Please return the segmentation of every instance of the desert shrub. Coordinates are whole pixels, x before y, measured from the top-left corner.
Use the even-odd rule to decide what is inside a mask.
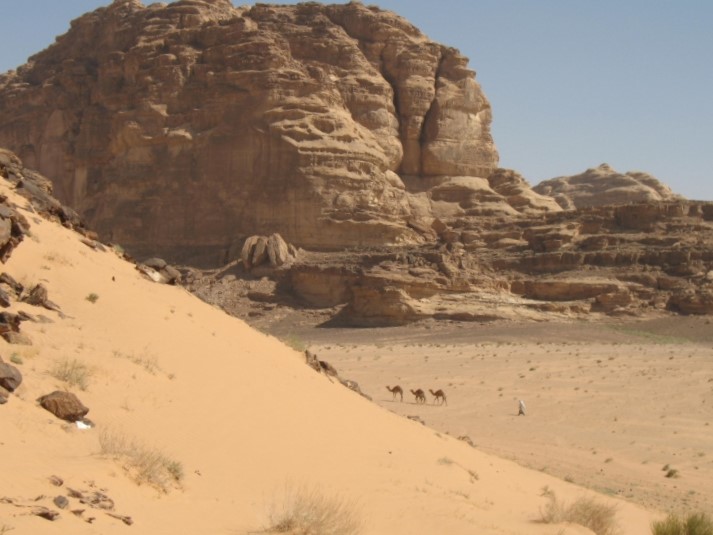
[[[83,390],[87,389],[92,372],[90,368],[84,363],[76,359],[70,359],[66,358],[55,362],[48,372],[51,376]]]
[[[95,302],[99,299],[99,295],[95,293],[91,293],[87,295],[86,300],[92,303],[97,303]]]
[[[285,492],[282,503],[278,505],[274,504],[270,512],[270,526],[264,532],[269,533],[288,533],[292,535],[358,535],[362,530],[362,522],[359,514],[354,504],[336,496],[328,496],[316,489],[303,488],[289,489]]]
[[[124,468],[135,481],[140,484],[146,483],[166,492],[182,480],[184,475],[183,468],[181,463],[168,457],[158,450],[147,447],[135,440],[130,438],[125,434],[113,429],[105,429],[99,435],[99,442],[102,454],[114,457],[122,462]]]
[[[618,524],[616,518],[616,506],[606,504],[589,497],[581,497],[568,505],[558,499],[553,491],[545,487],[542,494],[547,498],[548,502],[544,509],[540,511],[542,523],[555,523],[568,522],[581,525],[589,529],[598,535],[614,535],[618,533]]]
[[[652,531],[653,535],[713,535],[713,521],[709,516],[704,513],[692,513],[684,520],[676,515],[672,514],[662,521],[657,521],[652,524]]]

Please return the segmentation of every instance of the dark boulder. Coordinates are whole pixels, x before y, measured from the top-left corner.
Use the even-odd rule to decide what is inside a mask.
[[[0,386],[9,392],[14,392],[22,382],[22,375],[16,367],[10,364],[5,363],[0,358]],[[1,390],[0,395],[2,395]]]
[[[74,422],[82,419],[89,411],[73,393],[60,391],[56,391],[41,397],[37,400],[41,406],[59,418],[70,422]]]

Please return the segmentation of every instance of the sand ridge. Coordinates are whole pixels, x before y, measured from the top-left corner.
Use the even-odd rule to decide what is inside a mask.
[[[585,533],[581,528],[538,524],[538,510],[546,503],[540,492],[546,485],[568,500],[591,492],[551,476],[496,457],[386,410],[306,367],[300,353],[193,297],[182,289],[151,283],[112,251],[98,252],[81,243],[75,234],[24,209],[33,233],[15,251],[3,269],[25,285],[42,282],[65,316],[17,302],[10,309],[48,318],[49,322],[24,322],[21,330],[33,340],[33,346],[13,346],[0,342],[3,357],[15,354],[24,377],[23,385],[0,410],[0,468],[4,495],[14,503],[0,501],[0,526],[40,535],[48,533],[152,533],[245,533],[266,527],[269,510],[284,488],[318,488],[325,494],[342,496],[358,510],[366,534],[417,533]],[[108,429],[178,462],[184,475],[166,492],[133,481],[124,459],[100,454],[99,436]],[[47,503],[70,487],[88,492],[98,488],[115,502],[115,512],[132,517],[132,527],[94,508],[79,517],[63,511],[54,523],[35,516],[17,504]],[[36,398],[55,389],[71,389],[91,409],[89,415],[97,427],[84,431],[60,421],[36,405]],[[603,495],[599,499],[618,504],[620,522],[629,534],[646,534],[655,512]],[[70,386],[49,374],[53,364],[68,359],[80,361],[90,369],[86,390]],[[27,204],[2,184],[2,192],[21,207]],[[54,474],[66,481],[63,487],[53,487],[48,478]],[[90,513],[96,518],[91,524],[83,521]]]

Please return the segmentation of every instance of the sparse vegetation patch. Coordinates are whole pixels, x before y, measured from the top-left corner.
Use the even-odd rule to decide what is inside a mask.
[[[362,530],[362,520],[355,504],[337,496],[332,495],[328,496],[320,490],[301,487],[296,489],[286,489],[281,502],[275,502],[269,512],[270,527],[264,530],[265,533],[289,533],[293,535],[358,535]]]
[[[598,501],[589,497],[581,497],[568,505],[558,500],[554,492],[546,486],[542,491],[542,496],[547,498],[548,502],[544,509],[540,511],[542,523],[553,524],[567,522],[578,524],[591,530],[597,535],[615,535],[619,533],[618,524],[616,517],[616,507]]]
[[[67,383],[71,386],[76,387],[83,391],[87,389],[92,372],[90,368],[84,363],[76,359],[64,359],[56,362],[50,369],[48,373],[53,377]]]
[[[121,462],[124,468],[129,474],[131,478],[139,484],[148,484],[164,492],[168,492],[171,488],[176,486],[183,479],[184,473],[182,465],[179,461],[170,458],[158,450],[147,447],[117,430],[108,429],[101,432],[99,438],[101,453],[115,458]]]
[[[672,514],[662,521],[655,521],[651,527],[653,535],[713,535],[713,521],[709,516],[704,513],[692,513],[685,520],[676,515]]]

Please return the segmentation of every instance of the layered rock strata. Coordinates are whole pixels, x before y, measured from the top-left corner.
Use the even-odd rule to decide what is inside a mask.
[[[292,308],[330,309],[331,324],[357,326],[400,325],[428,318],[463,321],[488,321],[500,319],[537,320],[594,317],[606,315],[639,317],[654,314],[713,314],[713,203],[679,201],[671,202],[598,207],[575,211],[549,212],[518,218],[495,217],[461,218],[434,222],[435,243],[414,247],[393,247],[341,253],[303,252],[297,262],[269,273],[273,285],[238,274],[226,278],[224,269],[218,279],[194,272],[188,284],[199,296],[243,317],[258,318]],[[258,300],[254,296],[253,284],[261,286]]]
[[[497,155],[490,133],[491,107],[459,51],[433,42],[397,15],[354,2],[344,5],[318,5],[233,7],[229,0],[188,0],[144,6],[139,0],[115,0],[111,5],[80,17],[56,43],[21,67],[0,77],[0,142],[53,181],[58,199],[73,206],[105,240],[121,243],[136,256],[155,254],[174,260],[219,263],[249,235],[279,233],[291,244],[319,249],[421,242],[425,238],[413,228],[432,218],[431,209],[406,190],[404,181],[415,181],[417,191],[424,192],[420,180],[477,177],[484,181],[497,166]],[[507,209],[507,200],[498,195],[495,204]]]

